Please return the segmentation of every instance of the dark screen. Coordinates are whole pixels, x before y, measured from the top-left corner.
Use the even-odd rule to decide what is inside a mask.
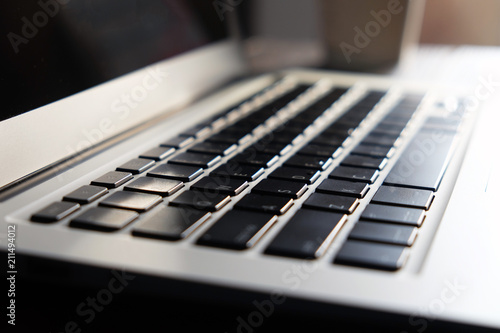
[[[225,27],[212,2],[202,0],[66,0],[15,1],[2,1],[0,13],[0,25],[3,40],[0,58],[1,64],[2,107],[0,111],[0,121],[84,90],[137,69],[225,37]]]

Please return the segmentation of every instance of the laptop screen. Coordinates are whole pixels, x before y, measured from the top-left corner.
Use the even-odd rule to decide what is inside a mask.
[[[8,1],[3,3],[0,17],[5,32],[4,49],[0,56],[4,65],[1,78],[5,92],[4,105],[0,110],[0,121],[4,120],[84,90],[148,65],[227,37],[225,26],[210,1],[184,0],[90,0],[84,1],[43,0],[39,1]]]

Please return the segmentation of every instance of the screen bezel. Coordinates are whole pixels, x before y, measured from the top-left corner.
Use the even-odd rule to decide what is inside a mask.
[[[148,66],[60,100],[6,120],[0,123],[0,153],[5,163],[0,164],[0,190],[49,166],[66,159],[155,117],[173,111],[190,102],[199,96],[246,72],[246,68],[237,39],[229,38]],[[123,102],[123,94],[129,94],[146,91],[146,97],[128,102]],[[127,114],[124,105],[129,109]]]

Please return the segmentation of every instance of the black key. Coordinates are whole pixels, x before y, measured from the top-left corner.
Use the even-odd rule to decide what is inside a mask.
[[[313,184],[320,176],[320,171],[316,170],[301,168],[284,167],[280,167],[270,174],[269,178],[285,179],[286,180],[302,182],[308,184]]]
[[[181,132],[180,136],[192,137],[196,137],[197,138],[205,136],[211,131],[210,127],[204,124],[200,124],[202,125],[197,125],[186,130],[182,133]]]
[[[99,231],[114,231],[122,229],[138,217],[140,215],[133,211],[99,207],[93,208],[86,211],[81,215],[72,220],[69,225],[73,227],[96,230]]]
[[[293,100],[309,88],[309,85],[299,85],[290,91],[279,97],[265,106],[266,107],[275,111],[277,111],[284,107]]]
[[[432,202],[434,195],[432,191],[426,190],[421,190],[409,188],[405,188],[388,186],[381,186],[372,199],[372,202],[377,203],[393,205],[399,206],[403,206],[428,210]]]
[[[69,202],[54,202],[31,216],[31,220],[35,222],[44,222],[42,223],[55,222],[61,220],[66,217],[78,210],[81,206],[77,203]]]
[[[392,147],[397,139],[399,137],[397,136],[387,134],[385,135],[380,135],[370,134],[360,143],[366,145],[371,145],[387,147]]]
[[[284,155],[288,153],[292,148],[293,147],[285,143],[280,143],[269,141],[269,143],[266,142],[268,141],[259,141],[250,148],[255,149],[258,151],[262,153],[278,155]]]
[[[382,244],[373,243],[353,240],[349,240],[342,246],[335,259],[334,263],[379,269],[393,271],[400,269],[404,264],[408,256],[408,252],[406,247],[402,246]]]
[[[363,198],[368,191],[369,187],[366,183],[341,180],[333,179],[325,179],[316,189],[317,192],[321,192],[325,193],[343,195],[348,196],[352,196],[358,198]]]
[[[237,145],[232,144],[228,143],[201,142],[195,145],[188,149],[189,152],[204,153],[220,155],[229,155],[237,149]]]
[[[249,117],[246,117],[229,126],[228,128],[232,130],[239,131],[243,131],[249,133],[251,133],[255,128],[259,126],[262,122],[257,120],[257,119]]]
[[[336,133],[342,137],[346,137],[352,133],[352,132],[357,128],[347,123],[343,123],[337,121],[322,132],[327,133]]]
[[[235,207],[241,209],[260,211],[266,212],[278,215],[284,214],[293,204],[293,199],[282,197],[273,196],[256,194],[251,193],[246,195],[237,203]]]
[[[184,147],[190,144],[195,141],[194,137],[191,137],[180,136],[169,139],[160,144],[160,146],[165,147],[183,148]]]
[[[262,167],[267,168],[273,165],[279,160],[279,156],[272,154],[260,153],[255,150],[251,149],[246,149],[245,151],[239,154],[230,160],[230,162],[246,164],[258,166]]]
[[[304,209],[296,213],[272,241],[265,251],[266,255],[267,254],[309,259],[317,258],[324,254],[333,239],[346,221],[345,215],[327,212]]]
[[[342,135],[332,134],[325,133],[317,137],[312,140],[312,143],[317,145],[336,146],[342,146],[346,140],[346,139],[347,138]]]
[[[213,166],[218,163],[221,159],[220,155],[193,153],[186,152],[178,155],[172,158],[167,162],[170,164],[178,164],[185,165],[196,166],[204,168],[209,168]]]
[[[111,171],[98,178],[91,182],[92,185],[101,186],[103,186],[109,188],[115,188],[120,186],[133,178],[132,174],[127,172],[113,171]]]
[[[311,143],[301,148],[303,149],[299,150],[297,154],[302,155],[308,155],[322,157],[335,157],[339,155],[343,149],[339,146],[332,146],[318,145]]]
[[[348,155],[341,163],[342,166],[348,166],[366,168],[381,170],[384,168],[387,163],[387,159],[385,158],[365,156],[355,155]]]
[[[302,141],[304,139],[303,138],[300,134],[293,131],[281,130],[277,130],[273,132],[272,131],[273,138],[273,142],[286,144],[290,144],[291,143],[296,144]]]
[[[208,193],[196,191],[186,191],[182,193],[172,201],[171,200],[170,205],[177,206],[186,206],[191,207],[202,210],[211,211],[218,211],[224,206],[231,201],[230,196],[223,194],[212,193]]]
[[[198,177],[203,173],[203,169],[197,167],[178,165],[169,164],[165,164],[157,167],[148,173],[147,175],[152,177],[156,177],[172,179],[180,180],[184,182],[188,182],[193,180]]]
[[[157,195],[140,193],[129,192],[125,192],[117,192],[108,197],[99,203],[99,205],[107,207],[124,209],[133,210],[140,212],[144,212],[150,209],[162,201],[162,197]]]
[[[198,239],[197,244],[218,247],[240,250],[251,248],[277,220],[277,216],[271,214],[233,210],[226,214],[219,220],[206,232]]]
[[[359,155],[384,158],[382,157],[385,157],[389,158],[393,155],[394,151],[394,148],[390,147],[375,146],[359,144],[359,145],[354,148],[351,153],[353,155]]]
[[[108,193],[108,189],[105,187],[89,185],[85,185],[72,192],[63,197],[63,200],[68,201],[76,202],[80,204],[87,204],[93,202],[99,198],[103,196]]]
[[[157,161],[158,161],[162,160],[171,155],[175,152],[175,148],[167,147],[157,147],[149,150],[143,153],[138,157],[146,159],[151,159]]]
[[[233,196],[240,194],[244,189],[248,187],[248,182],[244,180],[225,177],[205,177],[200,180],[191,186],[190,190],[194,190],[212,193],[218,193],[227,194]]]
[[[314,193],[304,202],[303,206],[313,209],[329,210],[330,211],[343,213],[347,214],[351,214],[356,209],[359,204],[358,199],[351,197],[330,194],[318,193]]]
[[[295,155],[285,161],[284,165],[292,167],[296,167],[307,168],[318,170],[324,170],[330,166],[333,160],[331,158],[327,157],[310,156],[304,155]]]
[[[385,180],[386,184],[424,189],[435,191],[437,190],[453,153],[455,135],[448,132],[444,133],[431,132],[427,131],[420,131],[412,140],[390,172]]]
[[[130,191],[141,192],[163,196],[169,196],[173,194],[183,187],[184,185],[182,181],[152,177],[141,177],[124,187],[124,190]]]
[[[210,173],[211,176],[228,177],[230,178],[241,179],[249,181],[254,181],[264,173],[264,169],[257,166],[245,165],[237,163],[227,163],[222,165]]]
[[[420,209],[402,207],[398,207],[374,204],[369,204],[365,209],[361,215],[361,219],[368,220],[391,223],[410,225],[419,227],[424,219],[424,215],[425,211]]]
[[[379,223],[361,221],[356,223],[349,235],[349,239],[354,239],[377,242],[392,244],[396,245],[411,246],[413,243],[417,235],[417,228],[408,226]]]
[[[333,171],[329,176],[329,178],[343,179],[346,180],[362,182],[373,184],[373,183],[378,176],[378,171],[374,169],[368,169],[352,167],[340,166],[333,170]]]
[[[387,134],[397,136],[399,136],[405,126],[400,124],[399,125],[395,124],[393,124],[379,123],[371,132],[371,133],[380,135]]]
[[[223,130],[223,131],[213,135],[207,139],[206,140],[210,142],[220,143],[241,144],[245,143],[246,142],[251,139],[251,134],[246,131]]]
[[[307,184],[303,183],[283,180],[273,179],[265,179],[252,189],[252,192],[264,194],[274,195],[292,198],[296,199],[302,196],[306,192],[307,188]]]
[[[137,158],[129,161],[124,164],[123,164],[116,169],[117,171],[128,172],[132,173],[133,174],[138,174],[143,172],[151,167],[155,164],[154,160],[149,159]]]
[[[156,210],[149,215],[148,215],[133,228],[132,233],[134,236],[138,236],[166,240],[176,240],[183,239],[187,237],[211,216],[211,213],[189,208],[168,206],[162,205]]]

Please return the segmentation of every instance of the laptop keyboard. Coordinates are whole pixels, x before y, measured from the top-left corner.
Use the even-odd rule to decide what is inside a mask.
[[[278,112],[309,90],[309,85],[298,85],[241,118],[233,114],[237,106],[154,147],[72,192],[32,215],[32,222],[55,223],[68,218],[70,227],[105,232],[117,231],[129,226],[133,236],[177,242],[188,237],[200,226],[211,222],[213,213],[221,210],[232,201],[235,205],[197,238],[194,246],[206,246],[234,250],[250,250],[281,218],[286,218],[284,226],[263,250],[263,256],[278,256],[313,260],[322,256],[353,213],[363,206],[359,221],[348,221],[355,224],[332,262],[338,264],[394,271],[402,267],[430,208],[451,157],[460,120],[458,116],[452,121],[429,117],[402,152],[379,188],[373,186],[402,142],[402,133],[421,103],[423,95],[404,94],[368,134],[353,148],[352,134],[387,93],[380,91],[368,91],[334,121],[320,119],[326,123],[318,134],[310,126],[347,93],[347,88],[334,88],[317,100],[288,117],[284,117]],[[326,171],[339,157],[344,149],[352,149],[333,170]],[[297,200],[305,197],[301,206],[291,217],[286,214]],[[436,138],[434,129],[446,122],[446,131]],[[362,204],[368,191],[375,194],[369,203]],[[257,184],[249,191],[245,191],[252,183]]]

